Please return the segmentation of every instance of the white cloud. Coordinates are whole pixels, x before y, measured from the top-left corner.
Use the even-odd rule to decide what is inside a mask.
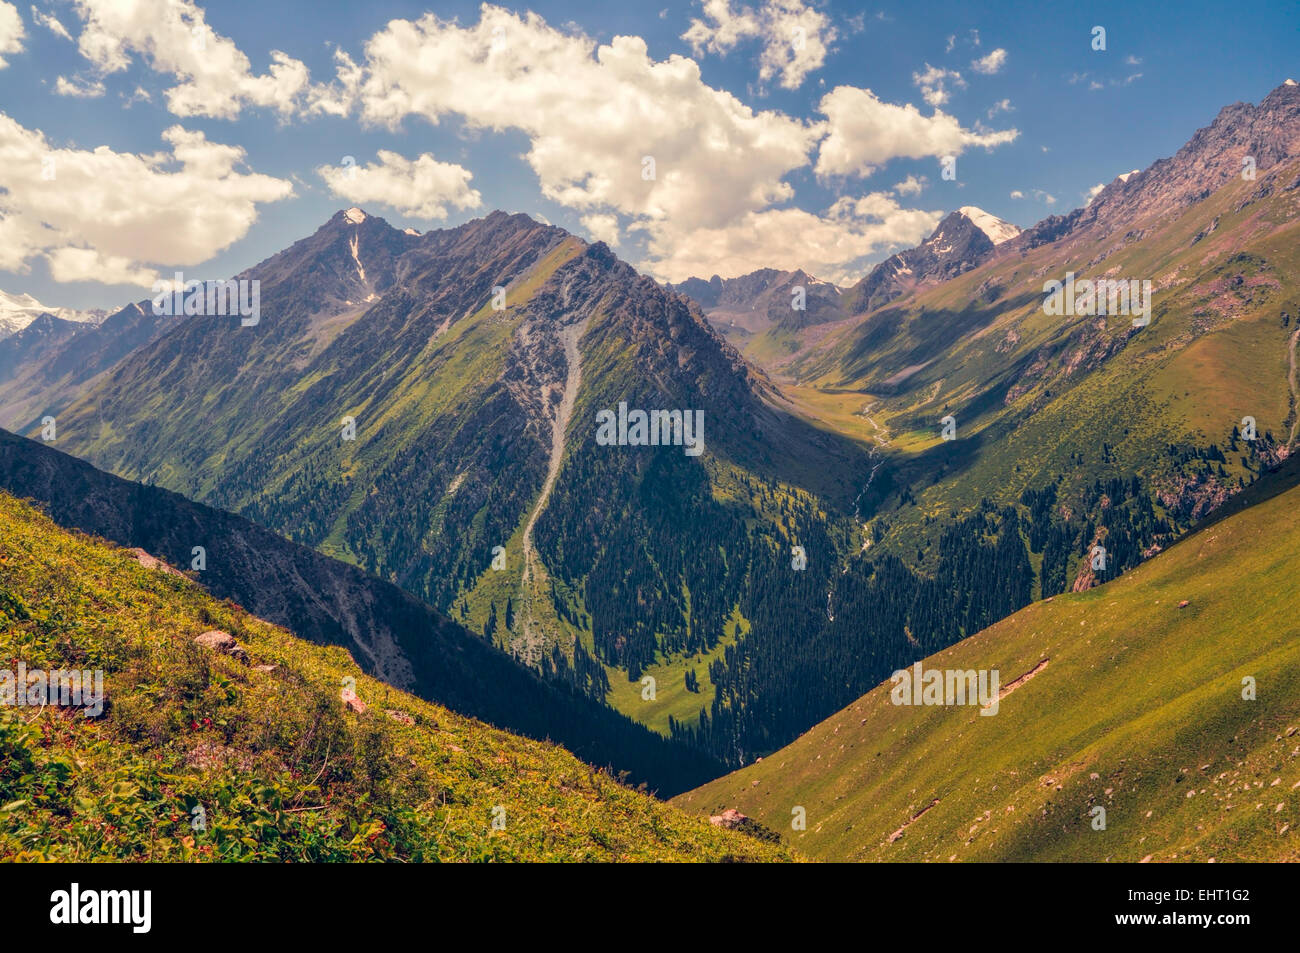
[[[265,175],[236,171],[246,156],[241,148],[207,141],[203,134],[172,126],[162,134],[170,149],[147,155],[115,152],[103,145],[93,150],[53,147],[39,130],[29,130],[0,112],[0,231],[6,238],[0,245],[0,270],[26,271],[33,260],[45,257],[56,280],[121,282],[148,285],[155,275],[154,266],[192,266],[203,262],[245,235],[257,217],[257,205],[291,196],[291,183]]]
[[[964,88],[966,84],[959,72],[931,66],[927,62],[925,72],[913,72],[913,82],[919,88],[926,103],[934,108],[946,103],[950,97],[946,86],[950,82],[958,88]]]
[[[1039,188],[1031,190],[1033,197],[1047,205],[1054,205],[1057,201],[1056,197]]]
[[[1015,110],[1008,97],[994,103],[987,112],[987,117],[991,119],[1001,112],[1007,112]]]
[[[347,115],[355,106],[359,87],[362,79],[363,71],[346,52],[337,48],[334,53],[336,72],[336,80],[329,85],[316,84],[307,91],[305,112],[309,115],[325,114],[342,117]]]
[[[445,116],[459,116],[470,129],[522,130],[531,142],[524,157],[538,177],[544,197],[584,212],[617,212],[639,220],[674,223],[677,228],[716,227],[793,196],[793,188],[781,179],[804,165],[823,130],[775,111],[755,112],[729,93],[703,85],[696,62],[678,55],[659,63],[649,58],[644,40],[620,35],[601,47],[587,37],[559,32],[533,13],[521,17],[497,7],[485,6],[478,24],[464,27],[429,14],[414,22],[394,20],[366,43],[365,77],[357,91],[363,120],[395,127],[412,114],[436,124]]]
[[[905,180],[894,186],[893,192],[898,195],[918,195],[926,185],[927,181],[925,175],[918,178],[913,175],[909,175]]]
[[[31,13],[33,20],[36,24],[49,30],[57,36],[72,42],[72,36],[59,20],[52,14],[41,12],[35,5],[31,5]]]
[[[983,57],[972,61],[970,66],[978,73],[989,75],[998,73],[1005,64],[1008,55],[1006,49],[998,48]]]
[[[57,95],[78,98],[95,98],[102,97],[105,93],[104,83],[100,81],[89,81],[75,78],[71,80],[61,75],[57,78],[55,90]]]
[[[97,250],[88,248],[64,247],[49,251],[47,258],[51,277],[58,282],[64,283],[88,281],[139,286],[151,286],[158,274],[154,269],[136,264],[129,257],[104,255]]]
[[[1018,200],[1024,198],[1024,193],[1020,190],[1012,190],[1010,193],[1010,198]]]
[[[954,154],[974,145],[992,146],[1015,139],[1017,132],[972,132],[941,112],[925,118],[914,107],[883,104],[870,92],[842,86],[821,99],[825,122],[808,122],[777,111],[755,111],[728,92],[704,85],[696,62],[680,55],[653,61],[640,37],[616,36],[603,45],[580,33],[556,30],[535,14],[519,14],[486,4],[477,23],[464,25],[428,14],[415,21],[393,20],[368,40],[358,66],[346,59],[334,89],[340,103],[354,100],[364,122],[396,128],[413,115],[435,124],[456,116],[470,132],[520,130],[529,140],[523,158],[537,175],[543,197],[577,211],[587,231],[602,238],[630,234],[643,238],[647,254],[640,266],[656,276],[676,281],[706,267],[708,273],[788,262],[796,256],[805,267],[834,271],[889,244],[914,241],[935,225],[934,213],[893,207],[883,219],[864,220],[839,206],[822,214],[780,207],[795,197],[786,175],[809,165],[820,142],[817,173],[866,175],[893,158]],[[719,45],[744,31],[728,20]]]
[[[794,208],[749,213],[732,227],[694,230],[687,241],[652,239],[651,249],[654,260],[648,270],[663,280],[679,281],[693,275],[717,274],[732,276],[748,273],[762,267],[803,267],[816,275],[841,284],[861,278],[867,258],[883,250],[902,245],[915,245],[932,231],[943,213],[903,208],[887,193],[873,193],[858,199],[842,198],[820,215]]]
[[[592,213],[581,218],[582,223],[594,241],[602,241],[611,246],[618,246],[620,239],[620,232],[617,215],[612,214]]]
[[[4,54],[11,54],[21,52],[23,48],[22,40],[25,35],[25,31],[21,17],[16,6],[10,3],[0,0],[0,69],[5,68],[8,64],[4,58]]]
[[[471,172],[462,166],[438,161],[427,152],[412,161],[394,152],[380,149],[377,163],[351,166],[321,166],[316,171],[326,182],[332,193],[356,204],[377,203],[393,208],[403,215],[429,220],[445,218],[451,205],[459,209],[477,208],[482,205],[480,193],[470,187]]]
[[[692,18],[690,28],[680,37],[689,43],[697,55],[707,52],[725,55],[744,39],[761,35],[763,28],[758,15],[751,8],[742,7],[733,12],[729,0],[703,0],[703,14],[706,20]]]
[[[129,4],[110,0],[76,0],[77,10],[85,24],[78,39],[79,51],[105,75],[126,70],[134,53],[142,56],[155,71],[175,76],[181,83],[166,91],[167,106],[174,115],[235,118],[244,105],[273,107],[286,116],[294,111],[308,90],[308,71],[303,63],[279,51],[272,51],[269,72],[259,75],[253,73],[249,59],[230,39],[219,35],[206,23],[204,11],[191,0],[138,0]]]
[[[689,43],[697,56],[709,52],[725,55],[745,39],[763,38],[764,44],[760,59],[759,79],[765,82],[779,75],[782,88],[797,89],[808,74],[824,65],[829,46],[837,38],[837,32],[825,14],[801,0],[767,0],[757,11],[744,5],[732,10],[730,0],[703,0],[703,19],[693,18],[690,26],[681,38]]]
[[[988,148],[1015,141],[1018,130],[980,132],[964,129],[955,118],[938,110],[930,117],[923,116],[915,106],[890,104],[881,101],[869,90],[840,86],[822,98],[819,109],[828,116],[829,134],[822,143],[816,165],[818,175],[869,175],[890,159],[902,157],[914,158],[956,155],[971,147],[981,146]]]
[[[1088,190],[1084,195],[1086,203],[1090,203],[1105,187],[1105,183],[1098,183]]]

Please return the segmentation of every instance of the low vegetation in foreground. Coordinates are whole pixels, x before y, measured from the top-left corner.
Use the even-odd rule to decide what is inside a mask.
[[[104,711],[95,718],[74,707],[0,704],[0,858],[25,861],[773,861],[793,859],[789,848],[722,828],[623,786],[557,746],[514,736],[366,678],[345,650],[308,644],[229,603],[217,601],[192,580],[144,556],[62,529],[28,505],[0,492],[0,670],[103,670]]]

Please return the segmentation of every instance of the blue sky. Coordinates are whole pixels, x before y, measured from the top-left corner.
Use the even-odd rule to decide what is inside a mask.
[[[1088,189],[1173,152],[1227,103],[1258,100],[1300,69],[1300,5],[1090,3],[1059,9],[1040,3],[884,3],[867,6],[787,0],[636,5],[541,2],[484,9],[475,3],[182,2],[167,14],[162,0],[142,0],[139,16],[124,16],[105,0],[0,4],[0,222],[9,250],[0,249],[0,290],[31,293],[49,306],[110,306],[142,297],[152,278],[179,269],[198,278],[231,275],[313,231],[339,208],[357,204],[401,227],[444,228],[499,208],[530,213],[584,236],[612,240],[619,255],[656,277],[739,273],[761,266],[800,267],[841,282],[855,279],[872,262],[927,235],[938,214],[972,204],[1022,226],[1086,203]],[[940,178],[940,157],[956,153],[957,180]],[[1097,24],[1106,28],[1106,50],[1090,48]],[[37,173],[46,155],[58,170],[50,180]],[[644,156],[656,159],[656,177],[645,179]],[[267,74],[280,50],[283,76]],[[348,177],[345,155],[360,169]]]

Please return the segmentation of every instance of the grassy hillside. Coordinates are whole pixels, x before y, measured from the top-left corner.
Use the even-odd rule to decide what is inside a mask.
[[[1292,186],[1300,161],[1276,165],[1260,182],[1235,181],[1176,215],[1140,220],[1123,236],[1087,231],[1066,241],[1000,257],[960,277],[876,311],[808,352],[789,369],[801,382],[799,409],[831,429],[878,443],[886,460],[862,505],[863,516],[875,516],[878,543],[908,558],[953,516],[972,511],[984,497],[1003,505],[1056,482],[1060,498],[1081,514],[1081,496],[1094,481],[1135,477],[1177,529],[1189,524],[1294,447],[1297,415],[1293,362],[1297,336],[1300,200]],[[1151,326],[1136,331],[1127,317],[1050,316],[1043,312],[1043,282],[1066,274],[1151,279],[1154,299]],[[1256,418],[1261,439],[1248,444],[1233,433],[1247,414]],[[957,441],[942,442],[939,421],[949,413],[957,419]],[[860,417],[843,418],[841,404],[856,399]]]
[[[231,600],[310,643],[341,646],[372,676],[397,688],[512,733],[557,742],[590,763],[629,773],[629,784],[644,783],[661,797],[679,793],[720,775],[725,768],[717,761],[670,743],[563,682],[544,679],[400,589],[353,566],[292,543],[240,517],[198,504],[164,489],[123,480],[53,448],[0,430],[0,489],[18,498],[34,500],[57,524],[144,551],[186,571],[216,597]],[[207,564],[197,572],[191,567],[194,544],[205,547]]]
[[[595,772],[561,748],[496,730],[367,678],[342,648],[312,646],[210,594],[181,575],[142,565],[136,554],[63,530],[28,505],[0,492],[0,653],[6,668],[104,670],[104,714],[92,720],[71,709],[0,705],[0,857],[23,860],[444,860],[585,860],[698,861],[792,859],[788,848],[711,826]],[[232,634],[248,655],[246,661],[197,644],[194,638],[213,629]],[[353,678],[364,712],[343,705],[344,680]],[[504,830],[492,826],[495,810],[504,809]],[[197,831],[192,821],[201,805],[205,824]]]
[[[898,861],[1144,861],[1300,860],[1300,622],[1295,613],[1295,587],[1300,565],[1300,488],[1294,488],[1202,529],[1109,585],[1036,603],[923,662],[925,669],[997,669],[1004,692],[1013,679],[1037,671],[1003,697],[996,715],[981,716],[977,707],[893,705],[888,681],[765,760],[676,798],[674,803],[700,813],[732,807],[785,835],[788,842],[818,859]],[[793,808],[806,809],[806,831],[791,830]],[[1255,679],[1257,699],[1243,700],[1243,678]],[[1092,808],[1105,808],[1105,830],[1094,830]]]

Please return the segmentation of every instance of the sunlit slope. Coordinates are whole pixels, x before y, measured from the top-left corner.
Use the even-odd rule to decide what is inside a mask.
[[[27,505],[0,492],[0,652],[5,668],[102,670],[106,701],[102,716],[89,720],[71,708],[0,705],[0,858],[24,860],[274,860],[541,861],[568,860],[779,860],[791,857],[784,847],[711,825],[628,788],[577,760],[563,748],[500,731],[367,678],[344,650],[310,645],[210,594],[180,574],[143,566],[135,554],[62,529]],[[232,634],[247,656],[246,660],[194,643],[210,629]],[[344,705],[343,688],[354,689],[359,705]]]
[[[1138,222],[1124,235],[1087,234],[998,259],[943,285],[882,309],[807,355],[792,367],[802,384],[836,395],[853,394],[875,423],[824,416],[824,425],[881,443],[887,459],[863,504],[866,514],[881,506],[892,526],[885,545],[909,546],[927,517],[966,511],[985,496],[1002,504],[1059,479],[1063,500],[1097,479],[1135,475],[1175,507],[1198,516],[1293,446],[1297,420],[1293,364],[1300,299],[1300,191],[1295,188],[1300,161],[1290,159],[1251,182],[1237,180],[1173,218]],[[1082,277],[1151,280],[1154,300],[1150,326],[1134,329],[1130,315],[1045,315],[1043,282],[1064,279],[1068,271]],[[1187,467],[1180,456],[1215,445],[1226,455],[1221,472]],[[1234,447],[1233,432],[1247,415],[1255,419],[1262,440]],[[949,413],[956,418],[956,441],[942,442],[940,420]]]
[[[895,706],[888,681],[765,760],[678,797],[674,803],[703,814],[731,806],[785,835],[798,849],[820,859],[910,861],[980,860],[1165,861],[1300,860],[1300,618],[1295,611],[1300,559],[1300,491],[1297,487],[1211,525],[1106,586],[1037,603],[922,663],[926,669],[997,669],[1004,692],[1013,679],[1038,670],[1001,699],[997,714],[982,717],[978,707]],[[792,810],[806,808],[807,831],[792,831]],[[1094,807],[1105,808],[1105,830],[1094,829]],[[1242,698],[1247,678],[1254,680],[1256,700]]]

